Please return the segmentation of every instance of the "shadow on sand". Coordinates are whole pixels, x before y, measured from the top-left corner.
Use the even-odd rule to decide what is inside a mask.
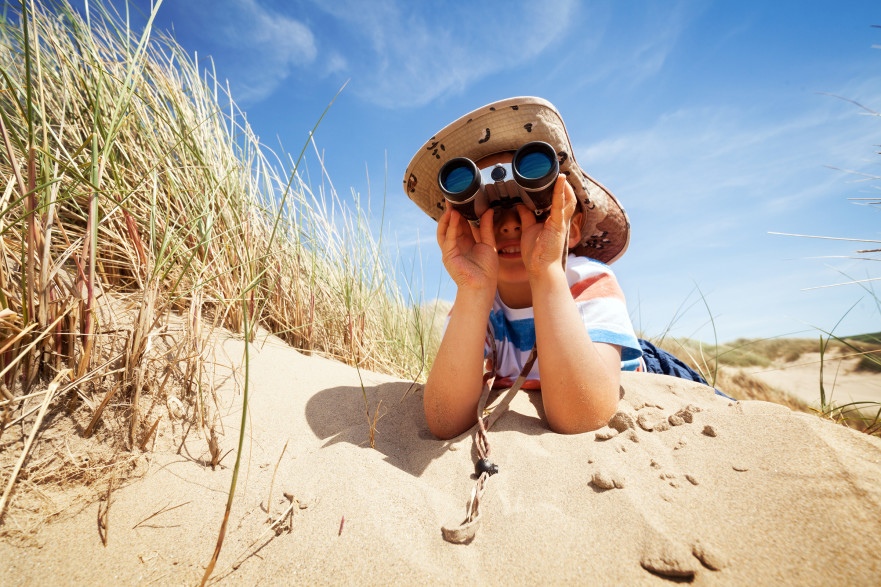
[[[369,434],[368,417],[365,407],[365,392],[371,423],[378,409],[374,439],[375,449],[381,452],[387,462],[416,477],[421,476],[431,462],[467,437],[473,437],[476,427],[448,441],[435,439],[428,427],[423,410],[423,386],[407,382],[392,382],[374,386],[342,386],[326,389],[311,397],[306,406],[306,418],[313,432],[325,442],[324,447],[343,442],[369,448]],[[521,392],[530,398],[528,402],[520,401],[518,410],[511,410],[498,420],[492,430],[496,432],[515,430],[526,434],[535,435],[549,432],[541,405],[540,394]],[[490,398],[490,404],[497,398],[495,392]],[[471,446],[472,456],[476,456],[476,450]]]

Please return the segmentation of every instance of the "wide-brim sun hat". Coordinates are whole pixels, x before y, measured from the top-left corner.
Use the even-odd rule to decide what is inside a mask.
[[[561,116],[552,103],[537,97],[516,97],[495,102],[474,110],[448,125],[429,139],[410,161],[405,173],[403,184],[408,197],[437,222],[444,211],[444,197],[437,181],[438,172],[447,161],[455,157],[467,157],[475,162],[489,155],[516,150],[526,142],[543,141],[553,146],[557,152],[561,173],[565,174],[574,191],[583,212],[582,239],[572,250],[576,255],[589,257],[609,264],[621,257],[628,247],[630,236],[630,224],[625,210],[609,190],[585,173],[576,162],[571,142]]]

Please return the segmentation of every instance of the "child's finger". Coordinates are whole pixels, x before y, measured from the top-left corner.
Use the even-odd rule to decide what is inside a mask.
[[[475,238],[476,242],[481,242],[489,245],[496,250],[496,246],[494,234],[494,211],[491,207],[481,216],[479,230],[479,241],[477,235]]]
[[[460,213],[454,210],[450,210],[450,220],[445,235],[445,244],[449,249],[456,248],[459,231],[459,225],[462,218]]]
[[[450,206],[447,206],[444,212],[438,221],[437,233],[436,236],[438,243],[442,248],[450,222],[452,209]]]
[[[469,222],[468,225],[475,243],[481,243],[481,235],[479,229],[471,222]]]
[[[567,196],[566,190],[568,184],[564,175],[560,174],[555,182],[551,209],[549,217],[546,223],[550,223],[553,227],[563,227],[566,220],[564,213]],[[569,215],[571,218],[571,211]]]
[[[520,204],[515,206],[520,219],[521,231],[525,231],[528,227],[533,225],[537,223],[536,217],[534,212],[530,210],[524,205]]]
[[[564,218],[568,222],[574,214],[577,206],[577,199],[574,190],[569,182],[565,180],[564,185]]]

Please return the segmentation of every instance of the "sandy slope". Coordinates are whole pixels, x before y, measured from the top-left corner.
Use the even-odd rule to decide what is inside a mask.
[[[313,583],[422,584],[585,582],[607,584],[668,582],[661,575],[675,573],[698,584],[874,584],[881,568],[881,441],[764,401],[731,403],[704,387],[660,376],[625,373],[620,433],[604,441],[595,433],[565,437],[547,431],[537,396],[520,393],[489,434],[500,474],[490,478],[479,533],[469,545],[453,545],[442,540],[440,526],[462,520],[473,484],[473,438],[468,434],[444,443],[433,439],[426,429],[419,390],[394,378],[363,373],[371,414],[381,404],[375,450],[368,447],[364,400],[356,371],[328,360],[306,357],[273,342],[252,354],[248,441],[228,535],[214,578],[237,584]],[[179,455],[182,427],[165,425],[149,475],[115,492],[111,507],[108,547],[101,547],[96,526],[97,504],[48,526],[30,542],[0,543],[0,584],[58,583],[196,584],[213,551],[231,477],[229,467],[213,471],[199,463],[206,443],[191,433]],[[235,446],[242,402],[229,381],[220,396],[226,404],[224,449]],[[277,462],[271,509],[276,516],[290,504],[283,492],[296,499],[289,532],[267,533],[265,506]],[[664,430],[658,424],[689,405],[690,420]],[[223,344],[232,357],[241,356],[242,343],[228,338]]]
[[[823,364],[823,379],[827,400],[831,399],[839,405],[859,401],[881,402],[881,374],[862,371],[853,371],[859,359],[853,358],[830,357],[827,355]],[[819,386],[821,361],[819,353],[807,353],[790,363],[780,362],[769,369],[746,368],[745,372],[774,387],[801,399],[813,407],[819,406],[820,396]]]

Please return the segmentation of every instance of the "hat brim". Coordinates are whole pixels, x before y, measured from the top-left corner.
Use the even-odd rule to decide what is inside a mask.
[[[516,150],[527,141],[546,141],[557,150],[561,173],[565,174],[576,195],[583,213],[582,240],[572,249],[575,254],[592,258],[609,264],[621,257],[628,247],[630,235],[630,224],[626,212],[611,192],[584,172],[575,161],[572,145],[561,116],[554,106],[546,100],[535,97],[515,97],[489,104],[465,115],[448,125],[427,141],[411,160],[405,173],[403,184],[408,197],[432,218],[438,221],[444,210],[444,198],[437,181],[437,175],[444,163],[453,157],[467,157],[475,161],[492,154]]]

